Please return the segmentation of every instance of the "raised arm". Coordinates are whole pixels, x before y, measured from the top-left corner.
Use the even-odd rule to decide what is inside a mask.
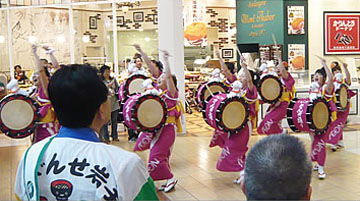
[[[248,67],[245,61],[245,58],[241,55],[240,54],[240,59],[242,68],[244,69],[245,75],[250,91],[252,91],[254,86],[251,75],[248,69]]]
[[[321,59],[321,62],[326,72],[326,74],[328,78],[328,82],[327,83],[325,79],[324,82],[326,83],[325,86],[325,90],[329,93],[331,93],[334,87],[333,81],[333,77],[332,73],[328,67],[326,63],[326,60],[325,59]]]
[[[351,77],[350,73],[348,69],[348,64],[347,63],[343,63],[343,66],[345,73],[346,78],[345,79],[346,84],[350,87],[351,85]]]
[[[281,52],[279,51],[276,52],[278,59],[278,67],[280,70],[282,76],[286,81],[288,78],[288,73],[283,64],[281,56]]]
[[[141,49],[140,45],[136,44],[134,44],[135,49],[139,52],[144,59],[144,60],[147,65],[149,69],[149,71],[153,77],[158,78],[160,75],[159,69],[157,69],[153,63],[149,58],[145,52]]]
[[[55,51],[54,49],[47,46],[43,46],[43,48],[50,57],[50,58],[55,70],[57,70],[61,67],[60,66],[56,58],[53,53]]]
[[[166,78],[167,86],[168,91],[172,97],[175,97],[175,95],[177,91],[174,81],[172,77],[170,66],[168,58],[169,57],[169,53],[166,51],[164,51],[164,59],[166,71],[165,74]]]
[[[219,60],[221,67],[221,71],[225,76],[227,79],[232,81],[233,77],[233,75],[230,71],[227,66],[222,59],[220,55],[220,53],[218,49],[216,52],[217,56],[219,59]]]
[[[49,80],[48,79],[45,73],[44,66],[43,67],[40,63],[40,59],[37,53],[37,47],[36,45],[32,45],[32,51],[35,58],[35,62],[36,68],[35,73],[36,71],[39,75],[39,80],[44,91],[44,93],[48,98],[47,89]]]

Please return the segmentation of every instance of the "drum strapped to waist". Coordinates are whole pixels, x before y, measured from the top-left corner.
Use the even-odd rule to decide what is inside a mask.
[[[131,96],[131,95],[145,92],[145,89],[142,88],[142,82],[149,78],[141,74],[135,74],[133,75],[132,75],[124,82],[119,86],[119,89],[118,94],[120,102],[124,100],[127,97]]]
[[[18,94],[13,94],[7,96],[1,100],[0,105],[0,130],[8,136],[12,138],[23,138],[28,136],[33,133],[37,123],[40,119],[39,108],[38,104],[32,99],[30,97]]]
[[[264,75],[266,76],[262,77],[260,81],[258,90],[261,97],[264,102],[267,103],[271,104],[277,102],[281,98],[283,91],[283,86],[279,78],[273,75]]]
[[[324,134],[327,130],[331,122],[331,110],[329,104],[324,98],[320,97],[312,101],[308,98],[297,99],[297,98],[293,99],[289,104],[287,111],[287,120],[290,127],[294,132],[309,132],[314,133],[319,135]]]
[[[228,89],[228,87],[226,87],[224,83],[216,81],[211,81],[209,82],[205,82],[200,85],[199,86],[196,91],[196,101],[199,106],[204,109],[205,109],[206,105],[204,103],[211,94],[211,93],[213,94],[217,92],[226,93]],[[210,88],[210,92],[209,90]]]
[[[338,88],[335,92],[336,96],[336,105],[337,109],[341,111],[345,111],[346,110],[349,103],[348,88],[344,85],[346,84],[341,84],[339,90]]]
[[[165,125],[167,118],[167,107],[165,101],[159,96],[149,94],[147,95],[137,94],[129,97],[124,100],[121,104],[120,112],[123,117],[123,120],[126,126],[131,129],[147,132],[155,132],[161,129]]]
[[[249,119],[249,107],[247,103],[244,98],[237,96],[229,98],[228,99],[227,94],[221,93],[217,93],[212,96],[208,96],[206,107],[202,110],[205,121],[212,127],[219,130],[229,133],[236,133],[245,127]]]

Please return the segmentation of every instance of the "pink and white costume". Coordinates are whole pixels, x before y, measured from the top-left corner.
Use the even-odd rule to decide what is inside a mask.
[[[228,134],[221,131],[215,131],[213,138],[214,139],[216,137],[218,141],[218,145],[223,148],[221,155],[217,163],[217,170],[222,171],[231,172],[235,172],[240,171],[244,169],[245,161],[245,155],[248,149],[248,143],[252,130],[252,120],[250,120],[249,120],[244,128],[240,132]],[[249,105],[250,115],[250,119],[252,119],[256,114],[256,110],[255,105],[258,94],[255,85],[251,91],[249,88],[243,89],[242,93]],[[210,148],[213,143],[213,139],[210,146]]]
[[[285,117],[287,110],[289,102],[290,102],[294,95],[294,87],[295,81],[291,75],[292,74],[288,73],[288,79],[281,78],[281,81],[283,85],[283,92],[282,96],[279,101],[281,103],[275,103],[270,105],[264,118],[260,124],[257,129],[257,133],[262,134],[270,135],[275,134],[281,134],[283,131],[283,127],[281,126],[281,122],[284,117]]]
[[[50,101],[48,97],[46,96],[42,87],[39,87],[35,94],[31,97],[40,105],[40,111],[39,111],[41,118],[39,123],[38,123],[34,132],[34,143],[38,142],[46,138],[54,135],[58,133],[60,128],[60,124],[58,123]]]

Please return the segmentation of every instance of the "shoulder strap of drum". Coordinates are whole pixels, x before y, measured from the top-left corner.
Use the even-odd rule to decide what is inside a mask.
[[[241,95],[242,99],[243,97],[245,101],[249,104],[255,103],[254,102],[258,99],[250,99],[246,97],[247,91],[246,91]]]
[[[157,80],[155,80],[151,73],[148,73],[149,80],[150,79],[151,79],[153,83],[157,83]]]
[[[227,83],[227,79],[225,79],[221,82],[227,87],[232,87],[230,86],[232,85]]]
[[[329,101],[327,102],[331,101],[332,97],[333,99],[333,95],[328,95],[326,94],[326,90],[323,86],[322,90],[322,94],[321,92],[322,96],[323,97],[324,97],[326,101]]]
[[[32,149],[32,146],[27,150],[24,157],[23,166],[23,178],[25,193],[28,201],[29,200],[40,200],[39,188],[38,181],[38,176],[37,176],[41,161],[43,157],[45,152],[54,138],[56,136],[54,136],[46,140],[42,140],[44,141],[38,142],[44,144],[41,149]]]
[[[165,90],[158,95],[161,96],[165,94],[166,94],[167,90]]]

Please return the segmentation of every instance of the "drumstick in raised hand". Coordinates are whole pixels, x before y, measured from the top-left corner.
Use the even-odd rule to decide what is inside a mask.
[[[277,44],[276,39],[274,34],[272,34],[273,41],[275,46],[277,47]]]
[[[333,57],[341,63],[346,63],[342,61],[339,57],[334,54],[332,54]]]
[[[209,89],[207,82],[206,85],[205,85],[207,89],[211,95],[212,97],[213,95],[213,94],[210,88]]]
[[[153,45],[150,45],[154,48],[157,49],[161,52],[163,53],[167,53],[168,55],[168,57],[172,57],[172,55],[168,53],[168,51],[161,49],[157,46]]]

